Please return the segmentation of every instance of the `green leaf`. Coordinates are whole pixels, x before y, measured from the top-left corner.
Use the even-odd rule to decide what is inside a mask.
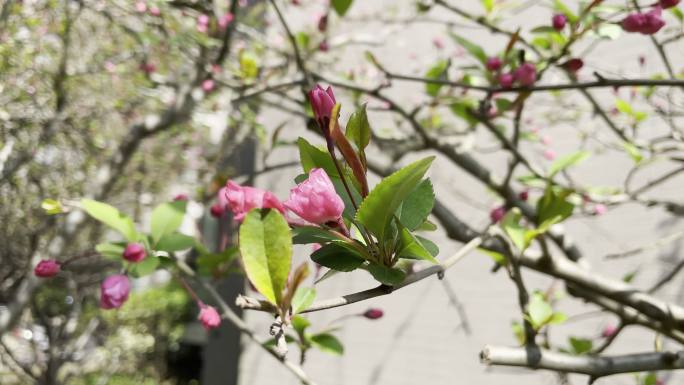
[[[343,345],[341,343],[336,337],[331,334],[327,333],[320,333],[322,334],[317,334],[310,337],[310,340],[313,346],[324,352],[336,355],[342,355],[344,351]]]
[[[132,242],[136,241],[138,236],[131,218],[121,213],[114,207],[104,203],[88,199],[82,199],[80,203],[83,209],[92,217],[122,234],[128,241]]]
[[[591,351],[593,347],[593,342],[589,339],[578,338],[574,337],[569,337],[569,341],[572,348],[572,352],[576,355],[581,355],[587,353]]]
[[[462,119],[470,126],[474,125],[479,122],[477,118],[471,113],[471,110],[476,110],[478,102],[474,99],[470,98],[464,98],[454,101],[449,107],[453,114]]]
[[[487,59],[487,55],[483,49],[483,48],[476,44],[458,35],[454,34],[450,34],[452,38],[482,64],[486,64]]]
[[[295,227],[293,230],[293,243],[297,244],[326,243],[331,241],[340,240],[337,236],[326,230],[320,227],[310,226],[303,226],[299,227]]]
[[[534,293],[532,296],[528,305],[528,310],[529,320],[533,327],[537,330],[549,322],[553,315],[553,311],[552,307],[548,304],[541,293]]]
[[[124,251],[126,246],[125,241],[120,243],[101,243],[95,246],[95,250],[104,257],[110,259],[117,260],[121,260]]]
[[[173,233],[175,231],[181,226],[185,214],[187,201],[180,200],[179,201],[169,202],[161,204],[154,209],[151,216],[151,234],[154,245],[160,240],[162,236]]]
[[[514,208],[505,215],[501,222],[501,226],[512,242],[520,251],[524,251],[529,246],[525,236],[526,229],[519,224],[522,217],[522,215],[518,209]]]
[[[372,130],[369,123],[366,110],[366,105],[364,104],[355,111],[350,117],[346,127],[345,136],[356,145],[360,152],[362,151],[367,147],[370,142]]]
[[[525,338],[525,333],[523,325],[519,322],[516,321],[511,324],[511,328],[515,337],[519,344],[520,345],[524,345],[526,337]]]
[[[256,78],[259,72],[259,65],[256,57],[251,53],[247,51],[243,51],[240,55],[239,58],[240,76],[246,79],[252,79]]]
[[[133,277],[137,278],[145,276],[150,274],[154,272],[160,263],[160,258],[158,257],[148,255],[145,259],[137,263],[131,263],[129,266],[129,272]]]
[[[555,312],[552,316],[548,322],[550,324],[561,324],[565,322],[568,318],[566,314],[559,312]]]
[[[351,0],[331,0],[331,3],[334,9],[339,16],[344,16],[351,6],[353,1]]]
[[[311,259],[315,262],[321,265],[337,271],[347,272],[355,270],[363,264],[364,259],[347,248],[337,243],[331,243],[326,245],[325,245],[311,255]]]
[[[550,186],[546,189],[544,196],[537,202],[538,223],[543,223],[550,220],[551,221],[557,223],[561,222],[571,215],[574,209],[574,205],[565,199],[573,192],[569,190],[564,190],[558,193]]]
[[[440,80],[444,79],[449,65],[449,61],[445,60],[440,60],[432,66],[426,73],[425,76],[427,79]],[[434,97],[438,95],[440,89],[442,88],[443,84],[433,83],[427,82],[425,86],[426,88],[426,93],[431,96]]]
[[[494,7],[494,0],[481,0],[481,2],[484,8],[486,13],[491,13]]]
[[[405,278],[405,273],[398,269],[372,263],[365,267],[365,268],[375,279],[381,283],[386,285],[393,286],[398,284],[402,282]]]
[[[41,204],[41,208],[47,213],[45,214],[52,215],[59,214],[63,212],[63,208],[60,202],[52,199],[44,199]]]
[[[505,266],[507,262],[507,261],[506,257],[502,254],[497,252],[482,248],[478,248],[478,252],[479,251],[487,255],[494,260],[494,262],[498,264],[499,265]]]
[[[414,234],[415,236],[425,249],[434,257],[436,257],[439,253],[439,248],[435,243],[430,240],[420,236],[418,236]]]
[[[636,164],[637,164],[641,163],[643,159],[643,155],[637,147],[633,144],[628,142],[623,142],[623,146],[628,155],[632,158],[635,163]]]
[[[553,162],[550,168],[549,173],[549,178],[553,178],[557,174],[562,171],[587,159],[591,154],[586,151],[578,151],[562,157]]]
[[[308,50],[310,42],[310,36],[308,33],[304,32],[299,32],[295,35],[295,39],[297,44],[301,49],[305,51]]]
[[[385,178],[374,188],[364,200],[360,206],[356,214],[356,218],[358,222],[366,227],[382,243],[386,242],[385,236],[385,232],[393,217],[398,208],[406,198],[418,185],[433,161],[435,157],[429,157],[413,163],[397,171],[391,175]]]
[[[434,263],[438,263],[436,259],[430,253],[407,228],[402,228],[400,233],[399,246],[397,253],[398,257],[403,258],[425,260]]]
[[[631,105],[626,101],[622,99],[616,99],[615,105],[618,110],[619,111],[627,115],[633,116],[634,111]]]
[[[191,248],[195,245],[196,241],[193,237],[184,234],[176,233],[172,233],[163,235],[155,245],[154,249],[169,252],[174,252],[184,250]]]
[[[425,222],[434,205],[435,196],[432,184],[429,179],[425,179],[407,196],[398,210],[397,215],[401,223],[407,228],[412,231],[416,230],[419,226]]]
[[[293,328],[299,335],[303,335],[307,327],[308,328],[311,324],[309,320],[299,315],[294,315],[291,319],[291,323]]]
[[[557,30],[553,27],[549,25],[542,25],[544,26],[539,26],[534,28],[529,32],[533,33],[557,33]]]
[[[267,209],[253,209],[248,213],[239,229],[239,246],[244,268],[248,278],[259,292],[269,301],[279,306],[283,290],[286,285],[291,264],[292,250],[292,242],[290,229],[286,220],[277,210]]]
[[[419,225],[418,228],[415,229],[415,231],[433,231],[437,230],[437,225],[428,220],[426,220],[426,221]]]
[[[291,305],[293,314],[297,314],[307,309],[313,302],[316,296],[316,290],[313,288],[309,288],[299,287],[295,293]]]
[[[646,375],[643,380],[643,385],[657,385],[658,381],[657,375],[655,373],[651,372]]]
[[[329,177],[339,177],[339,174],[329,153],[320,149],[317,147],[312,145],[305,139],[300,137],[297,142],[299,150],[300,159],[304,172],[308,173],[312,168],[322,168],[325,170]]]
[[[670,12],[678,19],[680,23],[684,22],[684,14],[682,11],[682,10],[677,7],[672,7],[674,8],[670,8]]]
[[[219,253],[207,253],[200,255],[197,259],[198,272],[202,275],[214,275],[217,270],[218,269],[231,263],[238,255],[238,246],[231,246]]]

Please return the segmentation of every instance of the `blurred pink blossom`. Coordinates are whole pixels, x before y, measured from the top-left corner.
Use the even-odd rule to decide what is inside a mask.
[[[306,221],[321,225],[330,222],[339,222],[344,208],[344,203],[337,193],[333,184],[329,177],[323,169],[315,168],[310,171],[308,179],[301,183],[291,190],[289,199],[283,205]]]

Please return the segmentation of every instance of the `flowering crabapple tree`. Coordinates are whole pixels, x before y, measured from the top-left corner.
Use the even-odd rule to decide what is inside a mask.
[[[678,0],[626,1],[544,1],[542,22],[515,19],[510,1],[413,1],[408,19],[376,9],[378,22],[419,29],[421,22],[445,27],[446,32],[433,40],[437,58],[414,74],[371,48],[362,52],[362,68],[346,71],[337,63],[361,44],[349,25],[368,20],[354,12],[363,2],[348,0],[312,1],[84,1],[4,3],[0,10],[4,93],[2,149],[0,153],[3,255],[1,334],[26,321],[25,308],[43,314],[35,298],[43,285],[62,279],[84,304],[94,291],[98,306],[108,313],[124,310],[131,297],[132,281],[165,269],[197,305],[196,317],[208,331],[226,322],[271,355],[304,384],[317,383],[304,371],[306,353],[313,349],[341,355],[344,343],[331,331],[316,332],[306,315],[386,295],[401,296],[401,289],[426,279],[442,279],[465,256],[475,253],[492,257],[493,270],[512,282],[519,311],[512,327],[518,346],[503,346],[496,340],[481,349],[482,364],[554,371],[567,384],[569,374],[586,375],[590,384],[607,376],[631,373],[639,385],[662,384],[674,370],[684,368],[684,308],[658,293],[677,279],[684,265],[681,258],[654,283],[637,286],[634,273],[621,278],[592,269],[592,246],[572,242],[572,221],[597,218],[630,205],[654,209],[662,220],[675,220],[684,213],[683,205],[657,189],[682,174],[682,95],[684,68],[672,52],[683,37],[684,15]],[[298,162],[264,166],[263,173],[284,167],[299,168],[288,197],[248,185],[218,165],[248,137],[260,138],[260,153],[267,155],[280,147],[297,149]],[[529,270],[562,284],[569,296],[617,319],[592,339],[575,334],[563,342],[549,337],[552,329],[572,326],[557,302],[558,287],[531,287],[525,276]],[[80,334],[66,326],[74,311],[45,322],[52,338],[44,371],[12,358],[11,349],[2,347],[21,375],[38,383],[59,384],[60,369],[75,353],[59,354],[57,345]],[[587,70],[594,48],[632,39],[652,47],[653,57],[635,58],[641,68],[638,76]],[[444,168],[465,173],[463,181],[493,194],[498,201],[476,220],[455,208],[460,195],[443,194],[433,162]],[[190,235],[179,230],[195,202],[220,223],[229,217],[237,229],[237,242],[208,248],[201,233]],[[255,329],[236,314],[215,289],[212,279],[235,272],[246,275],[253,293],[231,298],[240,309],[270,313],[274,320],[268,331]],[[374,288],[327,298],[318,297],[315,284],[361,270],[378,282]],[[614,186],[595,186],[575,171],[589,164],[598,168],[604,152],[631,162]],[[644,329],[655,342],[637,353],[610,355],[603,354],[629,328]],[[198,169],[192,182],[204,186],[191,197],[184,193],[169,201],[158,194],[182,167]],[[554,148],[550,128],[564,118],[573,121],[577,147],[560,156]],[[307,134],[283,140],[283,129],[262,117],[270,108],[292,117]],[[226,110],[225,133],[217,143],[209,143],[200,115]],[[610,258],[625,258],[681,240],[679,232]],[[103,22],[115,29],[120,45],[102,45],[84,37],[108,34]],[[137,201],[149,190],[158,202],[143,221]],[[306,262],[293,265],[293,245],[310,245],[314,250]],[[440,250],[433,234],[444,234],[463,245],[455,250]],[[292,12],[317,13],[313,26],[294,26]],[[497,44],[486,47],[480,35],[461,33],[462,23],[478,27]],[[422,92],[407,105],[398,84],[409,84]],[[44,57],[24,44],[34,38],[51,46]],[[383,309],[371,308],[362,315],[371,320],[383,318]],[[100,289],[93,290],[78,276],[95,276]],[[378,128],[383,117],[390,117],[392,133]],[[446,38],[459,50],[456,55],[446,54]],[[491,151],[501,157],[498,163],[486,159]]]

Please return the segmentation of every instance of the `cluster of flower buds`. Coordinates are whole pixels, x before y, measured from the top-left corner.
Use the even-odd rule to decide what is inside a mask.
[[[499,73],[503,67],[504,63],[499,57],[489,57],[485,64],[486,69],[492,73],[497,73],[498,75],[495,79],[502,88],[509,88],[516,84],[526,87],[531,86],[537,81],[537,71],[535,65],[529,62],[524,62],[510,72]]]
[[[642,13],[638,12],[630,14],[624,19],[622,20],[621,24],[623,29],[628,32],[635,32],[647,35],[651,35],[657,33],[666,24],[662,17],[662,6],[659,4],[646,13]],[[665,2],[669,4],[671,2]]]

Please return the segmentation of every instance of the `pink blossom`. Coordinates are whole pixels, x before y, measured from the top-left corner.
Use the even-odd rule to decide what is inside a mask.
[[[104,280],[101,285],[101,290],[100,307],[103,309],[110,309],[119,308],[128,298],[130,290],[130,281],[126,275],[111,275]]]
[[[621,24],[623,29],[627,32],[640,32],[645,24],[645,16],[640,13],[634,13],[630,14],[622,20]]]
[[[142,261],[146,256],[146,251],[144,246],[139,243],[129,243],[126,247],[122,255],[124,259],[130,262],[136,263]]]
[[[533,63],[525,62],[518,67],[513,73],[515,80],[523,86],[530,86],[534,84],[536,80],[537,73],[536,72],[536,68]]]
[[[152,73],[156,71],[156,65],[152,63],[146,62],[147,63],[143,63],[140,65],[140,69],[144,72],[148,74]]]
[[[147,8],[147,4],[146,3],[142,1],[138,1],[137,3],[136,1],[135,7],[137,12],[142,13],[146,12]]]
[[[561,31],[565,26],[567,22],[567,17],[563,14],[557,14],[552,17],[552,22],[553,28],[557,30],[557,31]]]
[[[502,88],[509,88],[513,85],[514,78],[513,74],[509,73],[505,73],[500,75],[498,79],[499,83]]]
[[[326,40],[323,40],[319,45],[318,49],[322,52],[327,52],[329,49],[329,45]]]
[[[547,146],[551,144],[552,142],[552,138],[548,135],[543,135],[540,140],[542,144],[546,145]]]
[[[608,209],[606,205],[602,204],[599,203],[594,206],[594,214],[597,215],[602,215],[606,213]]]
[[[198,319],[202,324],[205,329],[208,330],[215,328],[219,326],[221,322],[221,317],[217,311],[214,307],[202,304],[200,306],[200,311]]]
[[[285,215],[286,210],[284,206],[272,192],[263,190],[257,188],[246,186],[242,186],[232,181],[228,181],[225,187],[219,191],[219,200],[223,207],[229,208],[233,213],[236,221],[241,222],[246,214],[252,209],[257,208],[269,208],[276,209]]]
[[[602,330],[601,335],[604,338],[609,338],[615,335],[617,331],[617,328],[613,325],[608,325]]]
[[[384,314],[383,310],[382,310],[378,308],[371,308],[367,310],[363,313],[364,317],[371,320],[375,320],[381,318]]]
[[[329,177],[323,169],[315,168],[310,171],[308,179],[291,190],[289,199],[283,204],[290,210],[306,221],[320,225],[330,222],[339,222],[344,208],[344,203],[336,191]]]
[[[553,161],[557,156],[556,152],[552,149],[547,149],[543,152],[543,156],[546,160]]]
[[[106,61],[104,65],[105,70],[110,73],[111,73],[115,72],[116,68],[116,65],[113,63],[109,61]]]
[[[501,221],[505,215],[506,214],[506,210],[505,206],[498,206],[490,211],[490,218],[492,222],[497,223]]]
[[[56,275],[60,272],[61,268],[61,264],[57,261],[53,259],[43,259],[34,267],[34,275],[41,278],[48,278],[52,277]]]
[[[218,23],[219,26],[222,30],[226,29],[229,24],[233,21],[234,17],[235,16],[231,13],[227,13],[225,14],[219,18]]]
[[[442,49],[445,47],[444,41],[440,38],[438,37],[434,37],[436,38],[433,38],[432,42],[435,47],[436,48],[441,50]]]
[[[210,79],[207,79],[203,81],[201,87],[204,92],[207,93],[211,92],[214,88],[215,87],[215,83],[214,80]]]
[[[495,72],[500,70],[502,66],[502,60],[498,57],[488,57],[486,63],[486,67],[488,71]]]
[[[308,94],[309,101],[313,110],[315,118],[320,122],[326,119],[331,119],[332,110],[336,103],[335,97],[332,89],[330,86],[324,90],[318,83]]]
[[[524,190],[518,194],[518,198],[523,201],[527,201],[529,198],[529,192],[528,190]]]
[[[149,11],[151,15],[157,17],[161,15],[161,11],[157,6],[154,6],[150,7]]]

